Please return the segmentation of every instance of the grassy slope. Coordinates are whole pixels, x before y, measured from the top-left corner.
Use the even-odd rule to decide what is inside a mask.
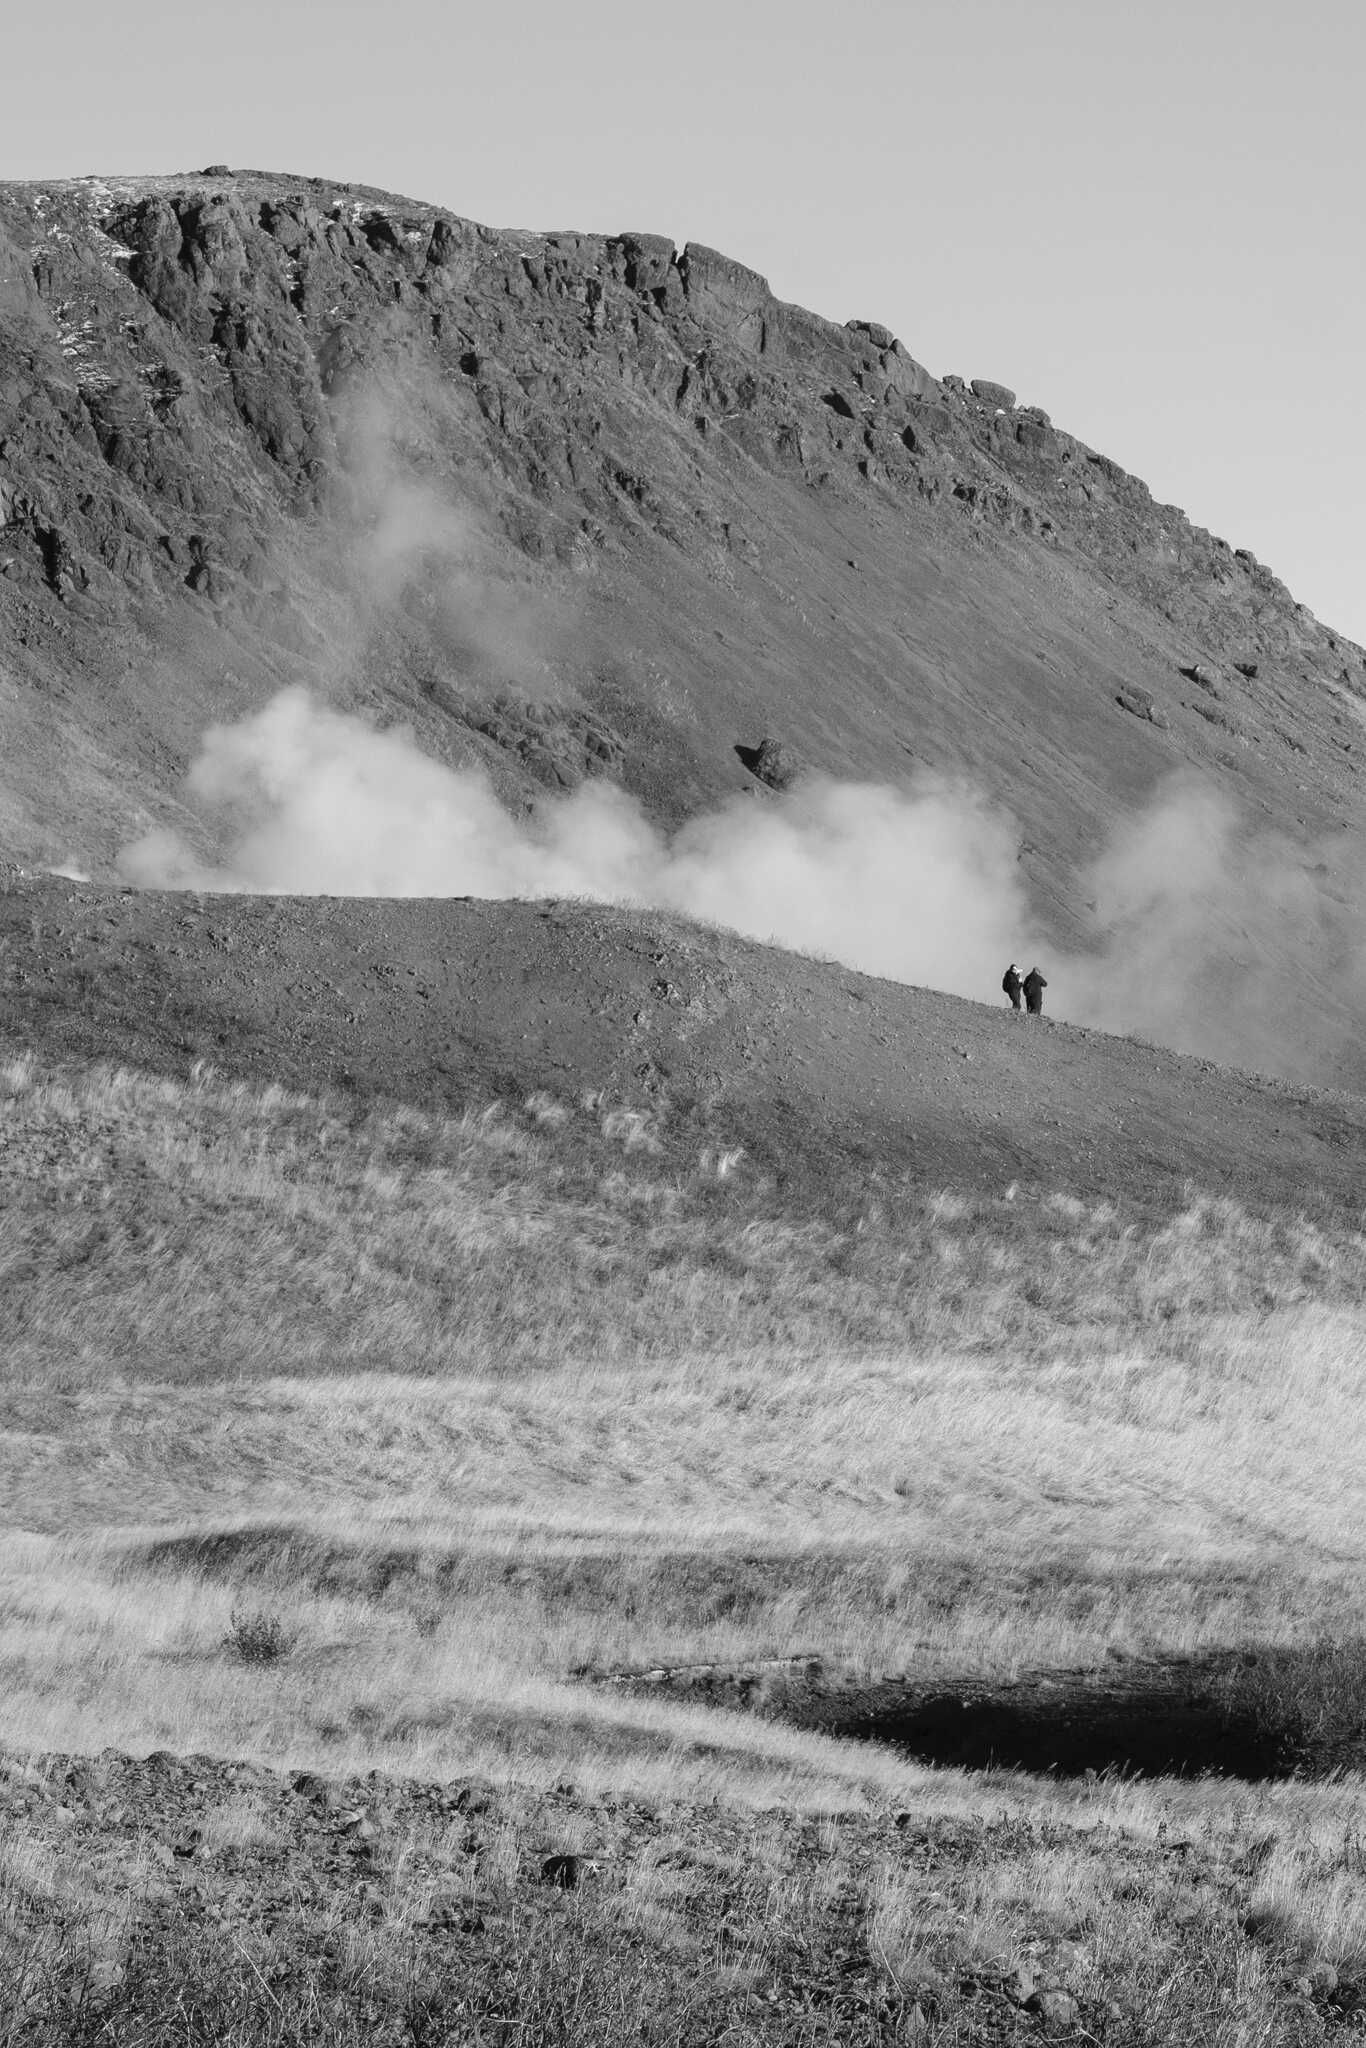
[[[1249,1792],[1210,1786],[1068,1790],[936,1773],[813,1735],[576,1683],[573,1668],[820,1651],[857,1668],[995,1674],[1145,1651],[1361,1633],[1363,1258],[1354,1228],[1195,1196],[1162,1223],[1120,1204],[1020,1193],[973,1199],[906,1183],[824,1224],[787,1213],[773,1180],[728,1148],[671,1149],[667,1124],[603,1100],[540,1096],[461,1117],[245,1088],[203,1075],[191,1084],[16,1059],[3,1073],[3,1328],[4,1656],[10,1739],[29,1749],[170,1748],[443,1778],[476,1770],[523,1792],[473,1885],[483,1907],[525,1915],[513,1879],[546,1824],[537,1791],[571,1779],[583,1798],[862,1810],[1001,1823],[988,1882],[974,1853],[936,1853],[911,1880],[857,1821],[740,1914],[786,1930],[765,1965],[791,1988],[794,1954],[820,1950],[805,1887],[854,1888],[859,1945],[903,2016],[922,1998],[943,2041],[997,2038],[967,1992],[985,1965],[1039,1953],[1050,1897],[1089,1946],[1072,1974],[1104,2039],[1161,2042],[1226,1993],[1228,2039],[1306,2040],[1282,1987],[1292,1954],[1351,1971],[1366,1943],[1360,1783]],[[1224,1889],[1194,1894],[1202,1960],[1159,1998],[1144,1974],[1175,1963],[1169,1872],[1152,1855],[1175,1826]],[[579,1931],[621,1978],[620,1912],[648,1949],[661,1935],[630,1827],[629,1880]],[[258,1672],[233,1656],[233,1611],[277,1616],[290,1651]],[[414,1849],[393,1858],[384,1893],[392,1931],[412,1929]],[[1274,1952],[1234,1939],[1229,1904],[1276,1911]],[[517,2010],[545,2015],[564,1956],[528,1970]],[[1137,1908],[1106,1921],[1106,1874],[1131,1864]],[[36,1814],[49,1898],[77,1882]],[[27,1863],[0,1901],[33,1888]]]

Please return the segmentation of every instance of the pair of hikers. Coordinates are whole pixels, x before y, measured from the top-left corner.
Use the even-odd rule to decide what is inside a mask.
[[[1038,967],[1034,966],[1022,978],[1013,962],[1008,967],[1003,978],[1002,987],[1014,1010],[1020,1011],[1022,993],[1028,1015],[1037,1016],[1043,1012],[1042,993],[1047,984]]]

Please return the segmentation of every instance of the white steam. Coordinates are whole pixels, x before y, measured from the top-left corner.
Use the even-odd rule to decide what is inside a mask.
[[[137,885],[241,891],[395,896],[580,897],[669,908],[879,973],[965,993],[981,993],[979,963],[1016,944],[1026,922],[1011,825],[969,792],[923,781],[907,791],[815,780],[779,803],[758,805],[742,796],[666,838],[646,819],[636,801],[608,782],[592,781],[521,820],[505,811],[479,769],[447,767],[422,754],[405,728],[378,732],[362,719],[323,707],[293,688],[238,725],[211,727],[189,779],[193,796],[228,820],[233,847],[225,867],[206,866],[175,833],[156,830],[125,850],[119,866]]]
[[[1145,815],[1121,825],[1079,890],[1094,906],[1096,949],[1064,958],[1040,937],[1021,886],[1015,822],[968,788],[923,776],[904,789],[812,779],[776,802],[737,798],[666,838],[616,786],[593,780],[522,819],[509,815],[477,768],[453,769],[424,756],[406,730],[379,731],[292,688],[240,724],[211,728],[190,778],[192,794],[218,818],[230,852],[223,866],[204,865],[175,833],[155,831],[124,851],[120,868],[137,885],[260,892],[491,897],[573,896],[672,909],[895,979],[993,1001],[1006,960],[1043,962],[1052,1014],[1138,1034],[1212,1057],[1322,1078],[1336,1048],[1324,1042],[1322,973],[1340,998],[1359,982],[1366,949],[1359,912],[1283,840],[1244,834],[1230,805],[1192,777],[1174,777]]]

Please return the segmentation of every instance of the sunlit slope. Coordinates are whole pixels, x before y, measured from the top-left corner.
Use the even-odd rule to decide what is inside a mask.
[[[536,1088],[573,1101],[592,1091],[621,1106],[668,1107],[672,1143],[740,1145],[799,1200],[824,1201],[883,1172],[995,1194],[1015,1182],[1078,1194],[1115,1192],[1171,1208],[1186,1183],[1253,1202],[1360,1209],[1366,1151],[1366,1100],[1274,1083],[1113,1036],[1015,1017],[1001,1000],[976,1004],[889,982],[658,915],[563,903],[265,898],[122,892],[16,880],[0,897],[0,1028],[9,1046],[179,1073],[205,1059],[229,1075],[445,1107],[524,1097]]]

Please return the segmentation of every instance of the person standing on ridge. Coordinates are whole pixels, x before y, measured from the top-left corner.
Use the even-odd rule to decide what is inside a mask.
[[[1009,999],[1014,1010],[1018,1012],[1021,1006],[1022,981],[1014,962],[1008,966],[1002,981],[1002,989]]]
[[[1047,983],[1036,964],[1024,978],[1022,985],[1028,1014],[1032,1016],[1041,1015],[1043,1006],[1042,993]]]

